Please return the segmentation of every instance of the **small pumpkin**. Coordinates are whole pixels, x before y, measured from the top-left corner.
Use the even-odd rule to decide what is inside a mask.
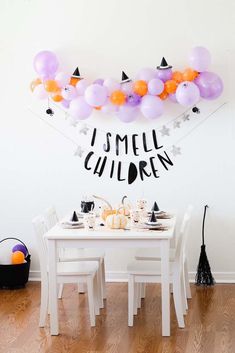
[[[127,217],[125,215],[116,212],[117,213],[112,215],[107,216],[106,221],[106,226],[111,229],[124,229],[126,227],[127,223]]]
[[[116,214],[117,212],[117,210],[115,209],[110,209],[103,207],[102,210],[101,214],[101,218],[105,221],[108,216],[111,215]]]
[[[125,196],[122,198],[121,205],[119,211],[119,213],[124,215],[126,216],[130,216],[130,212],[131,206],[130,204],[125,203],[125,198],[126,200],[127,196]]]

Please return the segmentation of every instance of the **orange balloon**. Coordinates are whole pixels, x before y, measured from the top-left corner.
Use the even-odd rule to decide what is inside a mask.
[[[93,107],[97,110],[101,110],[102,107],[101,106],[100,106]]]
[[[172,94],[175,93],[176,89],[177,89],[177,85],[176,81],[172,80],[169,80],[165,82],[165,90],[168,94]]]
[[[77,81],[80,81],[80,79],[75,77],[71,77],[70,81],[70,85],[75,86],[77,86],[75,85],[79,82]]]
[[[113,92],[112,93],[110,97],[110,101],[115,105],[122,105],[124,104],[126,99],[125,95],[122,91],[118,90]]]
[[[33,92],[36,86],[42,83],[41,79],[37,78],[38,79],[33,80],[30,85],[30,88],[32,92]]]
[[[190,68],[187,68],[183,73],[183,80],[186,81],[192,81],[198,76],[198,72]]]
[[[64,99],[63,98],[60,94],[60,92],[57,92],[56,94],[52,96],[52,100],[56,102],[60,102]]]
[[[11,256],[12,264],[20,264],[24,263],[24,261],[25,257],[23,252],[19,251],[14,251],[16,252],[12,253],[12,258]]]
[[[181,83],[183,80],[183,74],[179,71],[174,71],[172,74],[172,79],[178,83]]]
[[[133,89],[134,93],[139,94],[137,95],[143,96],[147,94],[148,90],[148,86],[146,82],[147,81],[141,80],[137,80],[139,81],[134,82]]]
[[[168,96],[168,94],[165,89],[164,89],[162,93],[159,95],[158,96],[160,99],[165,100]]]
[[[58,91],[59,88],[56,81],[54,80],[46,80],[44,83],[45,90],[48,92],[54,92]]]

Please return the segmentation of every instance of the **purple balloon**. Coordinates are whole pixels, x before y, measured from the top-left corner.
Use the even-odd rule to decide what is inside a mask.
[[[133,91],[133,83],[134,82],[131,81],[127,82],[121,83],[121,90],[127,95],[131,94]]]
[[[86,90],[85,91],[85,96],[84,94],[85,100],[90,106],[96,107],[104,105],[107,99],[108,92],[107,91],[106,87],[102,86],[98,84],[93,84],[89,86],[88,86]]]
[[[82,96],[79,96],[79,97],[72,101],[71,101],[69,109],[69,114],[74,118],[78,120],[81,120],[86,119],[90,116],[92,112],[92,108],[85,100]]]
[[[110,95],[113,91],[120,90],[120,83],[115,80],[111,78],[107,78],[109,79],[105,79],[103,85],[107,90]]]
[[[200,97],[200,93],[199,89],[195,83],[187,81],[183,81],[185,82],[180,83],[176,91],[176,98],[177,100],[181,105],[186,107],[191,106],[197,103]]]
[[[177,103],[178,103],[177,99],[176,98],[176,94],[175,93],[173,94],[169,94],[168,97],[172,102]]]
[[[61,105],[65,108],[69,108],[70,102],[70,101],[64,99],[61,101]]]
[[[193,69],[197,71],[202,72],[207,70],[211,63],[211,57],[210,53],[206,48],[198,46],[199,47],[194,47],[191,51],[189,55],[189,61],[190,65]]]
[[[166,81],[171,79],[172,77],[172,69],[170,68],[168,69],[159,69],[157,70],[157,74],[158,78],[164,82],[166,82]]]
[[[104,105],[101,107],[101,111],[106,114],[111,113],[116,113],[118,110],[118,106],[115,105],[110,102],[108,102],[108,103]]]
[[[127,105],[134,107],[135,106],[139,105],[141,101],[141,97],[137,94],[133,93],[129,95],[128,95],[126,99]]]
[[[84,79],[82,79],[78,81],[76,85],[76,89],[79,96],[85,95],[84,94],[86,89],[89,85],[89,84],[88,80]]]
[[[153,95],[157,95],[161,94],[164,89],[164,85],[163,81],[158,78],[157,78],[150,80],[148,84],[148,90],[149,94]]]
[[[61,96],[65,99],[70,101],[76,98],[78,95],[77,91],[75,87],[71,85],[68,85],[64,87],[61,91]]]
[[[153,79],[156,78],[157,78],[158,74],[157,76],[157,70],[152,68],[144,68],[140,70],[137,75],[137,80],[143,80],[147,82],[148,82]]]
[[[137,119],[138,113],[138,109],[134,107],[126,106],[128,105],[124,105],[120,107],[118,113],[117,111],[117,115],[118,119],[122,121],[123,122],[128,123],[132,122]]]
[[[217,74],[210,72],[203,72],[199,74],[199,75],[194,81],[198,87],[199,88],[201,97],[202,97],[206,99],[211,100],[215,99],[220,96],[223,90],[223,83],[221,79]]]
[[[98,79],[97,79],[92,83],[97,84],[98,84],[102,86],[104,82],[104,80],[100,78]]]
[[[58,68],[59,64],[56,56],[53,52],[49,51],[41,51],[35,56],[33,65],[35,70],[39,75],[43,77],[53,75],[55,74]]]
[[[143,97],[141,102],[140,109],[142,113],[146,118],[151,119],[155,119],[162,115],[163,113],[164,108],[162,100],[158,97],[149,95],[147,95]]]
[[[28,253],[27,249],[26,248],[23,244],[19,244],[15,245],[12,249],[12,252],[21,251],[24,255],[26,257]]]

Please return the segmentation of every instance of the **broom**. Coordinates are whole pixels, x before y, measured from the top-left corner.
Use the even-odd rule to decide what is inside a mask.
[[[215,283],[210,267],[206,252],[206,248],[204,238],[204,234],[205,220],[207,208],[210,206],[206,205],[204,207],[204,211],[202,227],[202,240],[201,251],[198,265],[197,269],[197,273],[195,279],[195,284],[197,285],[206,286],[210,286],[215,284]]]

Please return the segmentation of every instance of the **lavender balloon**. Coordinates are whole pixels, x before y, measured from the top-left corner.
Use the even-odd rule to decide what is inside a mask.
[[[109,79],[105,79],[103,83],[103,86],[107,88],[108,94],[111,94],[113,91],[120,90],[120,83],[115,80],[111,78],[107,78]]]
[[[116,113],[118,110],[118,106],[115,105],[110,102],[108,102],[108,103],[104,105],[101,107],[101,111],[106,114],[112,113]]]
[[[47,98],[48,96],[48,95],[45,89],[43,84],[40,84],[36,86],[33,92],[33,96],[37,98],[37,99],[41,99],[42,100]]]
[[[147,82],[148,82],[153,79],[156,78],[157,78],[157,70],[152,68],[144,68],[140,70],[137,75],[137,80],[143,80]]]
[[[89,86],[88,86],[86,90],[85,91],[85,96],[84,94],[85,100],[90,106],[99,107],[97,106],[101,106],[106,103],[108,93],[106,87],[102,86],[98,84],[93,84]]]
[[[92,111],[92,107],[88,104],[87,103],[84,98],[80,96],[81,97],[76,98],[75,100],[71,101],[69,109],[69,114],[74,118],[78,120],[82,120],[87,118],[91,115]]]
[[[104,81],[104,80],[100,78],[101,79],[97,79],[92,83],[96,84],[103,85]]]
[[[126,99],[127,105],[134,107],[140,104],[141,100],[141,97],[137,94],[133,93],[129,95],[128,95]]]
[[[164,85],[163,81],[158,78],[157,78],[150,80],[148,84],[148,90],[149,94],[153,95],[157,95],[161,94],[164,89]]]
[[[168,97],[173,103],[178,103],[177,99],[176,98],[176,94],[175,93],[173,94],[169,94]]]
[[[58,68],[59,64],[56,56],[53,52],[49,51],[41,51],[35,56],[33,65],[35,70],[39,75],[40,76],[44,77],[48,76],[53,75],[55,74]]]
[[[56,74],[55,79],[57,83],[60,86],[58,87],[63,87],[69,84],[71,77],[72,76],[68,74],[63,72],[60,72]]]
[[[66,108],[67,110],[69,108],[70,102],[70,101],[63,99],[61,102],[62,107]]]
[[[124,105],[120,107],[118,112],[117,115],[118,119],[122,121],[123,122],[128,123],[132,122],[137,119],[138,113],[138,109],[134,107],[126,106],[128,105]]]
[[[155,119],[162,115],[163,113],[164,108],[162,100],[158,97],[153,96],[149,95],[147,95],[143,97],[141,102],[140,109],[142,113],[146,118],[151,119]]]
[[[157,74],[158,78],[164,82],[166,82],[166,81],[171,79],[172,77],[172,69],[170,68],[166,69],[159,69],[157,70]]]
[[[12,249],[12,252],[21,251],[24,255],[26,257],[28,253],[27,249],[26,248],[23,244],[19,244],[15,245]]]
[[[81,80],[77,82],[76,87],[77,92],[79,96],[80,96],[84,95],[86,89],[89,85],[89,84],[88,80],[84,79],[81,79]]]
[[[75,87],[71,85],[68,85],[64,87],[61,91],[61,96],[65,99],[70,101],[76,98],[78,94],[76,89]]]
[[[211,100],[215,99],[220,96],[223,90],[223,83],[221,79],[217,74],[210,72],[202,72],[194,81],[198,87],[199,88],[201,97],[202,97],[206,99]]]
[[[121,90],[127,95],[131,94],[133,91],[133,83],[134,82],[131,81],[127,82],[121,83]]]
[[[193,82],[185,81],[181,83],[180,83],[176,91],[176,98],[179,103],[183,106],[188,107],[193,105],[197,103],[200,97],[200,92],[198,87]]]
[[[189,62],[191,67],[195,70],[201,72],[206,71],[209,67],[211,63],[211,57],[210,53],[206,48],[199,46],[198,47],[194,47],[191,51],[189,55]]]

